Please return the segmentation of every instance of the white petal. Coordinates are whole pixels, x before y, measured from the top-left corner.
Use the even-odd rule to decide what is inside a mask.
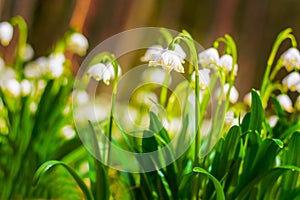
[[[158,56],[160,56],[163,50],[163,47],[159,45],[155,45],[150,47],[149,48],[146,52],[145,54],[141,59],[142,62],[147,62],[153,60],[157,60]]]
[[[218,64],[219,62],[219,55],[218,51],[214,48],[210,48],[208,49],[207,49],[198,54],[199,59],[199,63],[204,67],[211,67],[211,65]]]
[[[24,79],[25,80],[22,80],[21,84],[21,88],[22,96],[26,96],[30,94],[32,88],[31,84],[28,80]]]
[[[81,56],[85,55],[87,50],[89,46],[88,41],[86,37],[80,33],[73,33],[68,40],[67,45],[68,49],[77,54]]]
[[[232,56],[227,54],[223,55],[220,59],[219,63],[220,67],[221,67],[228,72],[230,72],[232,70],[233,60]]]
[[[176,53],[182,60],[186,58],[186,54],[182,48],[179,44],[175,44],[175,47],[174,52],[176,52]]]
[[[269,124],[272,128],[276,126],[274,125],[276,125],[278,121],[278,117],[274,115],[268,118]]]
[[[0,25],[0,41],[3,46],[7,46],[10,42],[13,36],[13,28],[11,24],[7,22],[1,22]]]
[[[286,67],[287,71],[291,71],[296,68],[300,69],[300,53],[298,49],[296,48],[289,48],[288,50],[281,55],[281,57],[283,60],[283,65]]]
[[[5,92],[7,92],[13,96],[17,98],[18,97],[20,96],[21,92],[21,87],[19,82],[15,79],[9,79],[5,81],[2,86]]]
[[[299,82],[300,84],[300,76],[299,72],[293,72],[291,73],[285,77],[282,81],[283,85],[292,91],[296,91],[297,88],[296,87]]]
[[[251,92],[250,92],[245,95],[243,101],[244,99],[244,103],[250,107],[251,107],[252,97]]]
[[[280,94],[282,95],[277,96],[277,98],[281,106],[284,110],[288,112],[292,112],[293,111],[293,107],[292,102],[288,95],[284,94]]]
[[[97,63],[99,64],[96,64],[90,67],[87,72],[87,75],[94,78],[97,81],[99,81],[103,79],[103,75],[104,71],[106,68],[107,67],[103,64],[101,63]]]

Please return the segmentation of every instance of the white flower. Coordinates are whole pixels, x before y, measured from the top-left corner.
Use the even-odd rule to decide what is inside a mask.
[[[4,67],[1,72],[0,75],[0,84],[2,84],[6,81],[10,79],[15,79],[16,77],[16,73],[13,68],[9,67]]]
[[[89,96],[87,92],[85,91],[79,91],[75,92],[75,97],[76,103],[80,104],[78,105],[83,105],[88,103],[89,101]]]
[[[22,55],[21,55],[25,61],[28,61],[32,59],[34,55],[34,51],[31,45],[30,44],[26,44],[25,48],[23,49],[22,50]]]
[[[245,104],[249,106],[250,107],[251,107],[252,97],[252,95],[250,91],[249,93],[248,93],[245,95],[243,100]]]
[[[295,102],[294,108],[295,107],[299,112],[300,110],[300,96],[298,96]]]
[[[200,89],[205,89],[209,86],[210,80],[210,70],[208,69],[200,69],[199,72],[199,85]],[[192,83],[195,83],[195,72],[193,72],[191,78]]]
[[[142,79],[147,82],[155,83],[156,84],[163,85],[165,80],[166,73],[163,69],[159,68],[148,68],[148,69],[144,71],[142,75]],[[172,81],[172,77],[170,75],[169,80],[170,81],[166,84],[170,85]]]
[[[150,66],[155,66],[159,65],[167,72],[169,72],[174,69],[176,71],[182,73],[184,73],[184,68],[182,64],[183,61],[181,56],[177,53],[174,51],[166,49],[167,50],[164,50],[160,57],[158,57],[151,61],[149,63]]]
[[[110,80],[114,79],[114,68],[112,64],[110,63],[105,64],[101,63],[99,63],[90,67],[88,71],[87,70],[87,75],[94,78],[97,81],[103,80],[103,82],[107,85],[111,84],[110,83]],[[121,69],[119,65],[118,67],[118,76],[122,75],[121,74]]]
[[[289,112],[293,112],[293,107],[292,102],[288,95],[284,94],[280,94],[282,95],[277,96],[277,98],[281,106],[285,111]]]
[[[299,94],[300,92],[300,82],[296,85],[296,89]]]
[[[11,24],[7,22],[1,22],[0,25],[0,42],[3,46],[7,46],[10,42],[13,36],[13,28]]]
[[[225,71],[230,72],[232,70],[233,60],[232,56],[227,54],[226,54],[222,56],[221,57],[219,61],[219,66],[223,68]]]
[[[272,128],[276,126],[274,125],[276,125],[278,121],[278,117],[274,115],[272,117],[271,115],[268,119],[270,127],[272,127]]]
[[[2,86],[4,92],[6,93],[6,92],[11,95],[15,97],[16,98],[20,96],[21,92],[21,87],[19,82],[15,79],[7,79],[9,80],[4,81],[1,86]]]
[[[232,86],[230,91],[229,100],[232,104],[236,103],[238,99],[239,95],[239,94],[237,90],[234,86]],[[221,89],[219,88],[217,89],[216,94],[217,97],[221,97],[226,98],[226,97],[228,93],[229,88],[229,84],[227,83],[226,83],[223,88],[223,95],[221,95]]]
[[[291,90],[292,91],[296,91],[297,87],[297,86],[300,82],[300,76],[299,72],[293,72],[291,73],[285,77],[282,81],[283,86]]]
[[[175,47],[174,51],[182,60],[186,58],[186,54],[182,48],[179,44],[176,44],[174,45]]]
[[[73,52],[81,56],[85,55],[89,45],[86,37],[80,33],[74,33],[68,38],[67,43],[67,48]]]
[[[157,60],[157,58],[159,58],[162,53],[163,49],[163,47],[159,45],[154,45],[150,47],[149,47],[145,54],[141,59],[142,62],[148,62],[152,60]]]
[[[63,136],[67,139],[70,139],[74,137],[76,133],[75,132],[75,131],[71,125],[67,125],[62,128],[62,132]]]
[[[234,116],[234,112],[232,110],[228,111],[225,115],[225,124],[232,126],[237,125],[239,125],[239,119],[235,117]]]
[[[49,57],[47,68],[47,72],[49,73],[52,78],[57,78],[61,76],[63,72],[64,68],[65,57],[64,54],[60,53],[55,53],[57,54],[51,54]]]
[[[296,48],[289,48],[288,50],[281,55],[281,57],[283,60],[283,64],[287,70],[287,71],[291,71],[296,68],[300,69],[300,53],[298,49]]]
[[[214,65],[218,65],[219,63],[219,55],[218,51],[214,48],[210,48],[208,49],[207,49],[198,54],[199,60],[199,64],[200,62],[201,66],[206,67],[210,67]]]
[[[21,90],[22,96],[26,96],[30,94],[32,88],[31,83],[27,80],[25,79],[21,81]]]

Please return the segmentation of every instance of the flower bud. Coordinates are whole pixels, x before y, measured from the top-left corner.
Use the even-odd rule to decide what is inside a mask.
[[[1,22],[0,25],[0,42],[3,46],[7,46],[10,42],[13,36],[13,28],[11,24],[7,22]]]

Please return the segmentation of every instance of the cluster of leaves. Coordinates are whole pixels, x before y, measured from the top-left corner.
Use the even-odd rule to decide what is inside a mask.
[[[71,152],[79,147],[81,143],[78,137],[67,139],[62,132],[63,127],[68,126],[72,127],[72,112],[70,112],[71,95],[73,84],[73,79],[70,63],[64,62],[62,66],[64,72],[58,77],[49,76],[49,74],[45,74],[38,77],[33,76],[38,75],[46,68],[37,64],[37,61],[32,61],[32,56],[28,60],[23,57],[20,51],[26,44],[27,28],[26,24],[22,18],[18,16],[5,23],[15,25],[19,30],[19,41],[15,48],[16,52],[12,63],[4,63],[1,73],[13,72],[11,77],[7,75],[1,76],[0,99],[0,117],[1,121],[0,136],[0,199],[33,198],[50,198],[67,197],[78,197],[77,189],[76,185],[68,174],[63,170],[58,169],[51,172],[41,183],[40,188],[33,188],[32,185],[33,176],[37,168],[44,162],[50,159],[62,159]],[[20,94],[20,83],[24,82],[28,83],[28,92]],[[24,68],[30,68],[30,66],[36,66],[36,70],[26,74]],[[5,84],[10,82],[9,88]],[[57,183],[57,182],[64,183],[63,186]],[[52,49],[50,53],[55,52]]]

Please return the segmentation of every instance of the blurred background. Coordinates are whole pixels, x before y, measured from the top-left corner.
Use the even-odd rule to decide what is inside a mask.
[[[16,15],[20,15],[24,17],[29,27],[29,40],[36,52],[36,57],[44,55],[55,42],[59,38],[63,37],[64,32],[71,26],[81,31],[88,37],[90,44],[89,51],[98,44],[109,37],[122,31],[134,28],[147,26],[164,27],[180,31],[184,29],[188,30],[196,40],[205,48],[210,47],[215,39],[227,33],[231,34],[237,43],[239,56],[238,62],[239,66],[239,71],[236,86],[241,93],[240,98],[253,87],[258,88],[261,82],[267,59],[273,43],[278,33],[285,28],[289,27],[293,28],[295,36],[300,39],[300,0],[278,0],[274,1],[266,0],[156,0],[0,0],[0,21],[7,20]],[[75,72],[83,58],[75,57],[76,63],[74,67]],[[283,45],[287,47],[291,43],[287,42]],[[285,50],[283,47],[280,52]]]

